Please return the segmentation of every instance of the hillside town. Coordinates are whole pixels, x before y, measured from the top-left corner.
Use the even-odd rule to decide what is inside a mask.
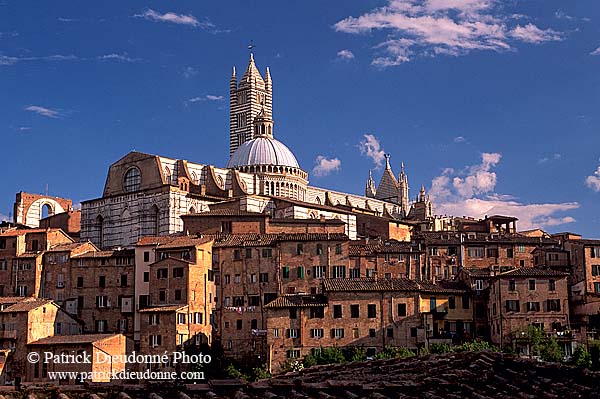
[[[16,193],[13,220],[0,224],[0,384],[19,381],[34,383],[51,382],[50,371],[91,372],[137,370],[179,370],[181,365],[174,361],[131,365],[119,361],[70,364],[31,362],[31,353],[44,354],[103,353],[115,360],[132,352],[147,355],[182,352],[193,354],[209,351],[224,360],[278,374],[324,347],[362,348],[370,358],[392,346],[422,351],[436,344],[457,345],[479,339],[528,357],[532,349],[527,330],[534,326],[557,341],[565,358],[598,337],[600,330],[600,241],[569,232],[550,234],[541,229],[519,231],[517,218],[507,215],[489,215],[480,219],[435,214],[435,206],[422,185],[417,195],[411,198],[405,164],[396,176],[389,154],[378,185],[369,171],[364,195],[339,192],[309,185],[307,172],[301,168],[291,150],[276,139],[272,111],[272,79],[268,68],[261,75],[252,56],[242,76],[233,69],[230,81],[230,157],[225,168],[132,151],[110,165],[101,197],[85,201],[75,210],[71,199],[23,192]],[[60,383],[75,384],[78,378],[67,378]],[[110,382],[109,377],[94,382]]]

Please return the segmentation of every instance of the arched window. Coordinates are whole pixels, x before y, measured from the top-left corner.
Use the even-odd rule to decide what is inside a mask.
[[[165,167],[164,173],[165,179],[166,184],[171,184],[171,172],[169,168],[170,167]]]
[[[141,182],[141,173],[137,167],[132,167],[127,170],[124,176],[123,188],[125,192],[131,192],[139,190]]]
[[[54,212],[51,205],[46,203],[42,205],[41,210],[41,215],[40,215],[42,219],[53,215],[54,213]]]
[[[192,214],[196,213],[195,209],[192,205],[192,207],[190,207],[189,212],[191,214]]]
[[[150,225],[151,230],[150,235],[154,236],[158,236],[160,233],[160,213],[159,208],[155,205],[153,205],[150,212],[150,217],[151,227]]]

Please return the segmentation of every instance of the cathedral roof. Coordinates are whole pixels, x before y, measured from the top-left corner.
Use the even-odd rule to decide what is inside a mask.
[[[250,55],[250,60],[247,68],[242,78],[240,83],[242,83],[255,79],[259,82],[264,83],[263,79],[255,64],[253,54]]]
[[[258,165],[267,165],[288,166],[300,169],[298,162],[292,152],[281,142],[273,138],[266,136],[260,136],[252,140],[246,142],[239,146],[232,155],[227,164],[227,168],[233,168],[241,166]]]

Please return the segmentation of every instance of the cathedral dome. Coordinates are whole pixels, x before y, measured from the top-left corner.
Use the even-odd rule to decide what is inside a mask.
[[[227,164],[227,168],[236,168],[241,166],[260,165],[269,165],[286,166],[300,169],[298,162],[293,154],[284,144],[277,140],[266,135],[263,135],[246,142],[239,146],[231,156]]]

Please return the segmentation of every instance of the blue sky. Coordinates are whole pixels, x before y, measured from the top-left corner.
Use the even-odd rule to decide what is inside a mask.
[[[248,60],[247,42],[254,40],[256,63],[262,72],[269,65],[274,82],[275,136],[292,149],[314,185],[361,194],[370,168],[378,181],[384,153],[389,153],[396,174],[404,160],[413,197],[422,183],[433,195],[436,213],[461,215],[514,214],[521,219],[520,228],[539,226],[549,231],[575,231],[591,237],[600,236],[600,73],[600,3],[593,0],[567,1],[539,0],[423,0],[314,2],[239,1],[221,2],[171,1],[40,2],[0,0],[0,146],[5,170],[0,188],[0,214],[9,216],[16,191],[43,192],[47,183],[51,194],[80,201],[101,196],[108,166],[132,149],[224,167],[228,156],[228,84],[232,65],[244,70]]]

